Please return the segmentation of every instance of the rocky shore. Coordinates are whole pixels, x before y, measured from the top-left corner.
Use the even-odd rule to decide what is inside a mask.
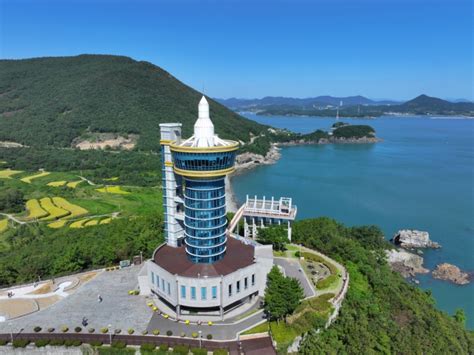
[[[329,144],[370,144],[380,142],[381,140],[380,138],[372,137],[350,138],[343,138],[331,137],[327,139],[326,138],[322,138],[316,141],[306,140],[304,139],[291,141],[282,143],[278,143],[279,146],[287,146],[306,145]]]
[[[436,268],[432,273],[433,278],[452,282],[458,285],[465,285],[470,283],[471,276],[467,273],[460,270],[457,266],[447,263],[441,263],[443,264],[438,264]]]
[[[391,240],[395,244],[407,249],[416,248],[434,248],[436,249],[441,247],[439,244],[430,240],[429,233],[425,231],[411,230],[406,229],[404,230],[399,230],[394,236]]]
[[[423,267],[423,258],[415,254],[410,253],[404,250],[395,249],[391,249],[386,251],[387,260],[393,271],[399,272],[404,278],[413,277],[420,273],[423,274],[429,273],[429,270]]]
[[[277,162],[281,156],[280,150],[276,143],[272,144],[270,149],[265,156],[258,154],[248,152],[241,154],[236,157],[236,161],[235,168],[237,174],[241,172],[252,168],[259,165],[264,165],[273,164]]]

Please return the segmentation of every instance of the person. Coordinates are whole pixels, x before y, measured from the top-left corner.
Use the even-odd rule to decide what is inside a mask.
[[[98,297],[98,301],[100,304],[103,300],[102,296],[99,294]]]
[[[82,324],[85,328],[88,324],[88,321],[86,317],[83,317],[82,322]]]

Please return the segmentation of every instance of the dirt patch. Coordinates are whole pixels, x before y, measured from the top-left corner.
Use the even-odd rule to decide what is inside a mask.
[[[48,281],[44,284],[43,284],[39,287],[33,291],[28,294],[33,295],[31,294],[35,295],[46,294],[54,291],[52,286],[52,282],[50,281]]]
[[[16,142],[6,141],[0,141],[0,147],[3,148],[14,148],[25,147],[25,146],[21,144]]]
[[[17,109],[19,110],[6,111],[1,113],[0,116],[3,117],[9,118],[10,117],[14,116],[14,115],[23,111],[23,109]]]
[[[139,135],[131,134],[125,137],[117,134],[111,133],[95,133],[86,139],[76,138],[73,142],[73,147],[83,150],[100,149],[104,149],[108,148],[117,149],[130,150],[134,148],[138,140]]]
[[[15,318],[24,315],[34,312],[38,310],[38,305],[34,300],[30,299],[9,299],[5,300],[0,300],[0,315],[6,316],[7,319]]]
[[[50,306],[62,299],[62,298],[56,295],[53,296],[44,298],[40,298],[36,299],[36,301],[38,305],[41,310]]]
[[[80,275],[78,277],[81,283],[85,283],[87,282],[96,276],[99,273],[94,271],[95,272],[91,272]]]

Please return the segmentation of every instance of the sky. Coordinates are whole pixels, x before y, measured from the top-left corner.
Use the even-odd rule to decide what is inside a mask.
[[[272,96],[310,97],[320,95],[347,96],[360,94],[371,98],[410,99],[422,93],[443,98],[465,98],[473,100],[473,0],[259,0],[215,0],[211,1],[185,0],[15,0],[0,0],[0,59],[14,59],[49,56],[68,56],[86,53],[123,55],[157,64],[185,83],[213,97],[226,98],[233,97],[248,98]]]

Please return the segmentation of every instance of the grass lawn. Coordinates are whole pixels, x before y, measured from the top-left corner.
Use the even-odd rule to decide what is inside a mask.
[[[252,334],[263,333],[268,332],[269,328],[269,323],[267,322],[265,322],[252,328],[246,331],[241,333],[241,335],[247,335]]]
[[[295,253],[299,251],[299,246],[291,244],[288,244],[285,246],[286,250],[284,251],[275,251],[274,250],[273,255],[277,257],[281,257],[296,258]]]

